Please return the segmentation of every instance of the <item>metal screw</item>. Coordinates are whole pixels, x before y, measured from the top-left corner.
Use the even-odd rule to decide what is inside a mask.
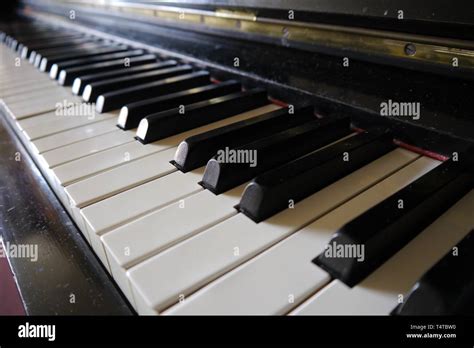
[[[406,55],[412,56],[416,54],[416,46],[414,44],[410,43],[409,43],[405,45],[405,49],[404,50]]]

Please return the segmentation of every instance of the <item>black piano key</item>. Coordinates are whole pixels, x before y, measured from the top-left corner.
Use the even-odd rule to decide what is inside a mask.
[[[30,31],[14,32],[6,33],[5,40],[5,44],[11,49],[17,52],[21,52],[21,48],[24,46],[23,42],[31,42],[36,39],[41,39],[54,37],[65,36],[71,35],[71,32],[65,32],[60,35],[58,35],[57,31],[53,31],[49,29],[47,30],[42,29],[38,29],[34,32]]]
[[[207,164],[201,185],[215,194],[219,194],[248,181],[258,175],[326,145],[351,133],[350,119],[346,117],[335,117],[315,120],[289,129],[234,149],[221,149]]]
[[[155,70],[168,68],[176,66],[177,62],[174,60],[169,60],[161,62],[141,65],[133,67],[127,67],[123,66],[114,70],[93,74],[82,76],[75,79],[73,83],[72,90],[73,94],[82,95],[85,87],[89,84],[93,82],[100,81],[116,77],[118,77]]]
[[[22,48],[21,57],[29,60],[30,63],[32,63],[37,53],[41,53],[44,49],[45,50],[57,47],[66,47],[82,43],[91,42],[98,40],[90,37],[86,37],[80,36],[80,37],[69,39],[51,40],[46,43],[39,45],[35,47],[27,46],[26,45]]]
[[[53,64],[60,62],[67,61],[79,58],[91,57],[96,56],[114,53],[123,52],[129,49],[125,46],[113,45],[95,44],[91,45],[85,45],[81,47],[78,47],[71,51],[67,52],[62,50],[55,53],[46,53],[43,55],[38,55],[41,59],[41,60],[38,66],[39,70],[45,72],[49,72]]]
[[[88,102],[95,102],[98,96],[105,93],[110,92],[129,87],[140,85],[149,82],[162,80],[167,78],[191,73],[193,69],[189,64],[180,66],[138,73],[120,77],[117,77],[105,80],[93,82],[85,87],[83,94],[83,99]]]
[[[137,133],[137,139],[145,144],[207,124],[268,104],[268,100],[266,92],[260,89],[243,91],[191,104],[185,106],[184,112],[180,112],[180,107],[157,113],[146,116],[140,123]]]
[[[346,246],[365,245],[365,259],[363,263],[354,258],[336,258],[326,257],[324,252],[312,261],[325,270],[331,275],[351,287],[357,284],[416,236],[426,227],[435,220],[471,189],[473,185],[473,175],[468,169],[468,161],[456,162],[448,160],[431,171],[359,216],[341,228],[332,238],[329,244]]]
[[[36,53],[33,65],[39,68],[42,60],[46,57],[53,57],[65,55],[71,59],[75,59],[80,58],[80,55],[94,52],[105,48],[118,47],[98,41],[94,42],[88,42],[69,46],[65,47],[53,48],[45,50],[40,53]]]
[[[457,245],[456,255],[451,251],[446,255],[435,265],[421,277],[409,294],[403,304],[398,307],[394,314],[401,315],[474,315],[474,273],[471,268],[474,264],[474,229]]]
[[[159,81],[151,82],[138,86],[131,87],[103,94],[97,98],[96,109],[99,113],[109,111],[120,108],[124,105],[141,100],[173,93],[179,91],[185,90],[211,83],[210,82],[210,76],[208,72],[204,71],[200,71],[189,74],[173,77]]]
[[[73,32],[64,32],[59,34],[57,30],[45,29],[32,29],[32,31],[13,32],[9,34],[7,33],[5,38],[5,42],[8,47],[15,51],[20,52],[22,47],[27,43],[31,43],[36,40],[51,38],[57,38],[61,37],[70,36],[73,34],[77,35],[79,33]]]
[[[375,131],[368,133],[362,133],[341,141],[324,149],[307,155],[265,173],[257,177],[247,186],[237,207],[242,212],[254,221],[259,222],[287,208],[290,200],[295,203],[322,189],[347,175],[393,150],[395,146],[391,134],[383,131]]]
[[[109,61],[113,61],[118,59],[122,59],[135,57],[144,55],[146,51],[139,49],[137,50],[129,50],[122,52],[114,53],[93,57],[80,58],[63,62],[59,62],[52,65],[50,73],[50,77],[54,79],[59,77],[61,71],[82,66]]]
[[[314,107],[308,106],[294,110],[293,114],[289,113],[289,108],[284,108],[270,112],[260,116],[238,122],[190,137],[184,140],[179,146],[172,163],[181,171],[186,172],[195,169],[204,165],[216,154],[219,149],[239,147],[270,135],[316,119],[313,108]]]
[[[77,44],[72,44],[65,46],[56,47],[48,48],[40,51],[33,51],[35,54],[34,60],[34,64],[37,64],[37,60],[44,56],[55,54],[64,53],[62,54],[71,52],[72,53],[82,49],[90,47],[92,48],[96,47],[100,47],[100,45],[104,45],[104,43],[98,40],[92,41],[81,42]]]
[[[17,51],[21,54],[23,58],[29,58],[31,51],[45,47],[55,47],[48,45],[59,43],[63,44],[69,40],[73,40],[80,39],[88,37],[79,33],[66,33],[60,34],[55,31],[47,31],[49,32],[39,33],[39,35],[27,36],[15,35],[15,38],[12,39],[11,48]]]
[[[124,58],[117,59],[94,63],[63,69],[59,74],[58,82],[63,85],[71,85],[74,80],[78,77],[88,75],[95,73],[104,72],[110,71],[119,68],[125,67]],[[130,67],[135,66],[158,62],[156,56],[152,54],[148,55],[141,55],[129,58]],[[54,64],[50,72],[52,72],[55,66]]]
[[[185,105],[222,96],[240,91],[241,89],[241,84],[235,80],[231,80],[216,84],[211,84],[200,87],[196,87],[191,89],[149,99],[125,105],[121,109],[117,126],[125,130],[132,129],[138,127],[139,123],[145,116],[177,107],[181,105]]]

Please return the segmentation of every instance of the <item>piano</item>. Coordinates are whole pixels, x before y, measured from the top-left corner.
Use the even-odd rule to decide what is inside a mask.
[[[474,190],[474,127],[472,95],[474,88],[474,5],[466,3],[459,7],[437,0],[422,5],[409,1],[292,1],[151,1],[25,0],[0,25],[0,81],[2,156],[1,236],[6,254],[15,246],[38,246],[37,260],[8,257],[27,314],[254,315],[435,315],[474,314]]]

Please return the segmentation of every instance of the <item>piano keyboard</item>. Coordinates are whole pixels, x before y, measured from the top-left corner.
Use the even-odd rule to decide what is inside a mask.
[[[444,162],[396,146],[392,134],[384,129],[352,130],[349,117],[343,115],[315,116],[312,107],[284,107],[272,103],[263,89],[244,89],[238,81],[214,81],[206,70],[177,60],[81,33],[36,23],[13,28],[0,36],[0,95],[3,114],[27,148],[54,191],[108,271],[139,314],[285,314],[296,315],[323,314],[424,314],[423,309],[438,306],[454,295],[447,288],[428,288],[435,294],[427,300],[412,289],[431,280],[422,275],[453,271],[457,263],[446,261],[456,244],[472,246],[474,194],[472,168],[466,152]],[[456,280],[460,287],[473,287],[474,278],[471,272]],[[472,290],[458,307],[442,306],[449,315],[474,298]],[[473,247],[462,247],[463,258],[472,260]]]

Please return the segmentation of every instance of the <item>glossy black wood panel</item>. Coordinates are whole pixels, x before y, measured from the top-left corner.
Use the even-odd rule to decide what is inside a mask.
[[[260,17],[288,20],[289,10],[293,11],[294,19],[298,21],[310,22],[359,27],[417,34],[465,39],[474,39],[474,3],[469,0],[458,0],[454,3],[444,0],[419,1],[409,0],[282,0],[176,0],[172,1],[154,0],[143,1],[139,0],[133,0],[132,2],[192,8],[211,10],[218,8],[249,10],[256,13]],[[403,11],[403,21],[398,18],[400,9]]]

